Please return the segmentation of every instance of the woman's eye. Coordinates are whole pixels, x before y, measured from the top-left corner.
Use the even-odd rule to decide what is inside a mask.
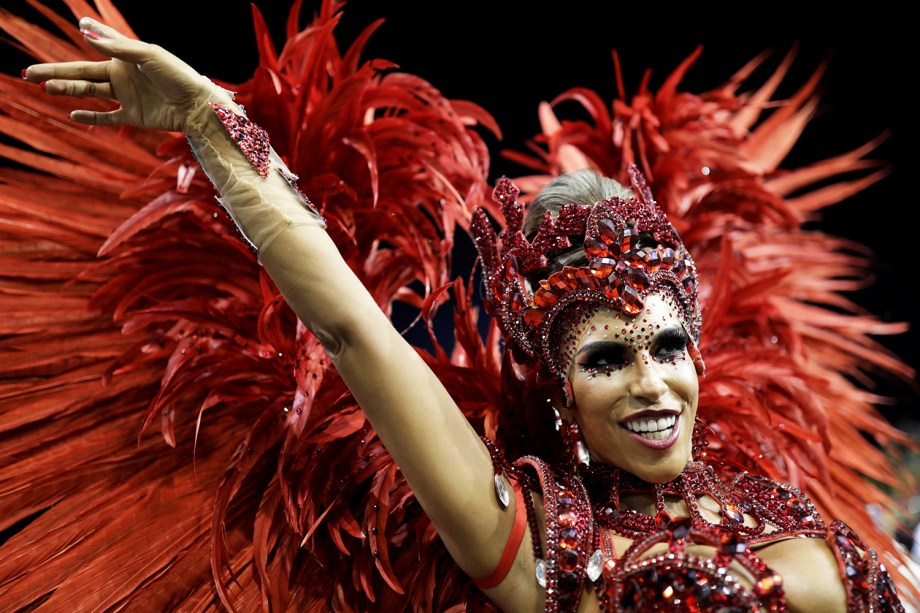
[[[657,340],[653,355],[655,359],[663,361],[672,360],[683,356],[689,342],[689,336],[682,330],[670,330],[664,332]]]
[[[624,351],[608,350],[602,350],[589,353],[579,361],[579,365],[584,371],[597,370],[607,370],[621,367],[627,363],[627,359]]]

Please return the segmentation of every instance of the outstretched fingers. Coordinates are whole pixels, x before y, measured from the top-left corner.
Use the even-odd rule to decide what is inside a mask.
[[[82,17],[79,22],[80,30],[86,40],[93,48],[109,57],[140,65],[154,58],[157,54],[159,47],[125,36],[113,28],[87,17]]]
[[[89,125],[110,126],[118,126],[126,124],[124,109],[119,108],[115,110],[107,112],[100,112],[84,110],[76,110],[70,113],[69,119],[75,122]]]
[[[115,98],[110,82],[103,82],[79,80],[48,80],[44,82],[44,90],[50,94],[87,98],[91,97],[106,98]]]
[[[29,67],[23,75],[27,80],[34,82],[45,82],[53,79],[78,80],[100,82],[108,81],[109,77],[110,62],[75,61],[71,62],[38,64]]]
[[[110,59],[100,62],[86,61],[38,64],[29,67],[23,75],[27,80],[42,84],[48,94],[86,98],[99,98],[115,100],[121,105],[121,109],[105,113],[87,110],[74,111],[70,116],[73,121],[95,125],[134,125],[139,127],[180,132],[185,128],[191,111],[201,106],[215,91],[214,84],[178,58],[159,46],[127,37],[116,30],[92,19],[82,18],[79,24],[87,44]]]

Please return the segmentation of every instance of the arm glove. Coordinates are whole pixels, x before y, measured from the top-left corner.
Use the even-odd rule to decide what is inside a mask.
[[[220,195],[217,199],[234,221],[247,241],[257,254],[262,254],[281,233],[290,228],[301,226],[314,226],[325,228],[325,220],[305,195],[300,192],[295,183],[297,177],[290,171],[270,145],[268,134],[246,117],[243,109],[233,101],[232,93],[215,86],[211,98],[201,102],[190,116],[186,132],[193,153]]]

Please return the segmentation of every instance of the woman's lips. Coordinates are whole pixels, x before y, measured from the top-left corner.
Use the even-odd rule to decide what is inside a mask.
[[[660,410],[658,411],[643,411],[631,416],[629,420],[621,422],[620,426],[625,430],[639,443],[651,449],[662,450],[669,448],[676,442],[680,434],[681,426],[680,413],[675,411],[667,410]],[[674,416],[675,420],[669,435],[662,439],[652,439],[642,435],[648,433],[636,432],[626,427],[626,423],[632,423],[650,420],[649,419]]]

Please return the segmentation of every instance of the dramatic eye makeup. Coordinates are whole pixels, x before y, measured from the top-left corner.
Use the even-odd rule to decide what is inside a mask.
[[[587,343],[577,354],[575,359],[577,367],[584,372],[597,372],[610,371],[625,366],[631,362],[636,352],[648,348],[652,358],[663,362],[676,360],[682,357],[689,343],[689,335],[683,327],[675,325],[661,330],[651,338],[649,345],[640,345],[606,340]]]
[[[657,360],[664,361],[672,360],[681,357],[686,349],[690,340],[688,334],[684,328],[679,326],[672,326],[661,331],[653,338],[650,352],[653,358]]]
[[[576,364],[582,371],[590,371],[610,369],[622,366],[629,362],[631,352],[628,346],[622,343],[610,341],[599,341],[586,344],[576,356]]]

